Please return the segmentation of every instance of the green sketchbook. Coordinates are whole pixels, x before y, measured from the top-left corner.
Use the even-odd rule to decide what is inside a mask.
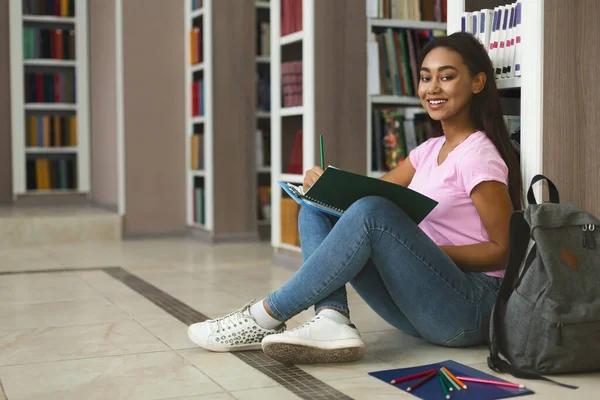
[[[385,181],[341,170],[330,166],[324,172],[314,185],[304,193],[301,186],[298,187],[286,182],[279,182],[280,186],[295,200],[300,204],[315,208],[327,213],[340,216],[356,201],[366,196],[378,196],[388,199],[404,211],[418,225],[435,207],[438,203],[432,199],[405,187]]]

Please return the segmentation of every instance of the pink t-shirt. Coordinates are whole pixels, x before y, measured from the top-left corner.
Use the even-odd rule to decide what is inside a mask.
[[[429,139],[409,153],[409,158],[416,172],[408,187],[439,202],[434,209],[418,226],[438,245],[467,245],[489,241],[488,236],[480,217],[470,197],[471,190],[483,181],[497,181],[508,185],[508,168],[494,145],[484,132],[479,131],[472,134],[449,153],[447,157],[440,166],[437,161],[439,152],[445,140],[444,136]],[[504,270],[485,273],[492,276],[503,277]]]

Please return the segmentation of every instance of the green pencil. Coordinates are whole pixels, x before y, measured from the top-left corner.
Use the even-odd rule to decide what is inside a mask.
[[[438,370],[440,371],[449,383],[450,384],[456,388],[459,392],[461,390],[460,386],[452,379],[449,376],[443,369]]]
[[[446,399],[450,399],[450,395],[448,391],[445,382],[444,384],[443,376],[441,372],[442,371],[438,371],[438,378]]]
[[[325,167],[324,156],[323,142],[323,138],[322,133],[319,138],[320,142],[320,155],[321,167],[324,171]]]

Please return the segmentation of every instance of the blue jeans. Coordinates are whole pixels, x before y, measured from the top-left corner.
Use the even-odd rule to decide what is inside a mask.
[[[483,343],[488,337],[487,325],[502,279],[481,273],[462,271],[400,208],[382,197],[366,197],[356,202],[338,219],[305,207],[300,210],[299,227],[304,263],[292,278],[279,289],[266,297],[267,305],[278,320],[285,321],[314,305],[316,310],[326,307],[349,313],[345,285],[350,283],[367,304],[385,321],[409,335],[420,337],[432,343],[448,346],[469,346]]]

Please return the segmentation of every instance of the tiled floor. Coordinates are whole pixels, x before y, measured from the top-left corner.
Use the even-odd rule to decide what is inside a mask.
[[[127,241],[115,244],[69,245],[0,251],[0,272],[15,271],[20,273],[0,275],[0,380],[5,393],[0,392],[0,399],[113,399],[169,399],[202,400],[247,399],[296,399],[304,396],[295,391],[304,384],[307,392],[328,393],[330,398],[362,399],[411,398],[408,394],[368,376],[370,371],[411,366],[450,359],[490,372],[486,365],[486,348],[450,349],[433,346],[394,330],[365,306],[354,292],[349,291],[354,321],[363,334],[368,347],[366,356],[362,361],[350,364],[283,367],[265,360],[259,352],[240,355],[210,353],[194,347],[186,336],[186,319],[219,316],[275,289],[293,274],[293,270],[273,263],[269,244],[206,245],[190,240]],[[600,373],[558,378],[581,387],[574,391],[539,382],[525,382],[537,393],[529,399],[593,399],[600,393]],[[293,319],[287,326],[296,326],[311,316],[308,310]],[[283,375],[296,383],[295,389],[280,383]],[[144,290],[154,287],[150,295],[133,290],[140,287]]]

